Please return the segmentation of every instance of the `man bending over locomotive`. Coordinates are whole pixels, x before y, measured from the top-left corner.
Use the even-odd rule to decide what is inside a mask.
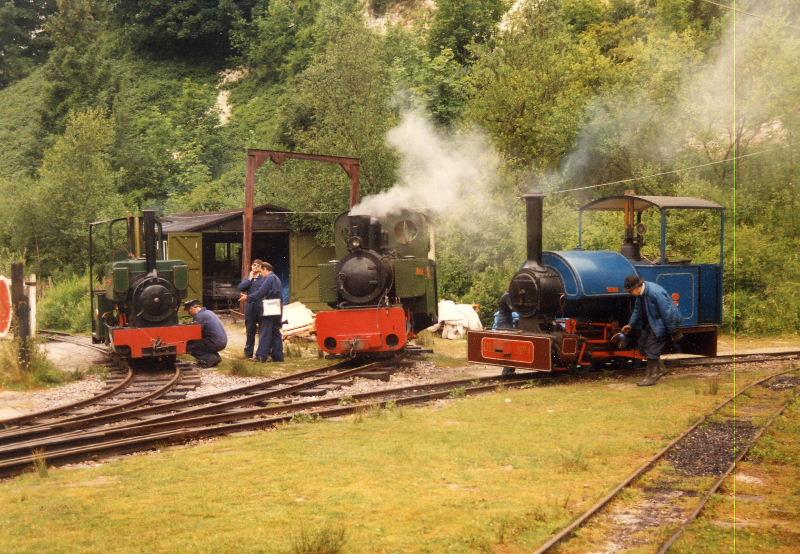
[[[638,275],[630,275],[625,279],[624,288],[636,298],[634,307],[629,323],[622,328],[622,333],[626,335],[633,329],[640,329],[640,334],[638,344],[639,351],[646,357],[646,377],[637,385],[642,386],[650,386],[655,384],[667,371],[660,357],[671,337],[672,342],[677,342],[683,337],[678,326],[682,318],[679,309],[672,301],[666,290],[656,283],[642,280]]]
[[[198,300],[189,300],[184,304],[184,308],[202,328],[202,336],[201,340],[190,341],[187,345],[187,351],[198,360],[198,365],[202,367],[213,367],[219,364],[221,360],[219,352],[227,346],[227,334],[219,318],[214,312],[203,307]]]

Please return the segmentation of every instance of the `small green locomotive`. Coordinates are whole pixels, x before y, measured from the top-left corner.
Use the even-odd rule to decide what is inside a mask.
[[[420,211],[406,210],[377,218],[366,215],[341,214],[334,223],[336,259],[320,266],[320,297],[335,310],[317,313],[316,330],[319,347],[330,354],[357,355],[400,351],[420,331],[437,322],[437,289],[432,228],[426,215]]]
[[[128,217],[93,223],[89,227],[89,264],[92,318],[92,340],[96,343],[105,343],[116,353],[130,360],[150,360],[154,362],[174,363],[176,355],[185,354],[187,341],[201,339],[200,324],[179,324],[178,312],[182,299],[186,298],[188,286],[188,265],[180,260],[158,259],[159,245],[163,245],[161,226],[153,211],[144,211],[142,218]],[[94,236],[100,228],[108,234],[98,239]],[[99,266],[98,275],[94,273],[95,265]],[[95,277],[103,284],[98,287]]]

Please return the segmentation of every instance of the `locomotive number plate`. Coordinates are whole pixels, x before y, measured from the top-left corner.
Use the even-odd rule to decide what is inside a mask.
[[[481,340],[481,353],[483,358],[501,361],[514,361],[527,364],[532,363],[534,359],[534,344],[530,342],[517,340],[496,338],[497,337],[483,337]]]
[[[552,370],[552,337],[548,335],[530,333],[515,331],[488,331],[469,331],[467,338],[467,353],[468,361],[477,363],[537,370]]]

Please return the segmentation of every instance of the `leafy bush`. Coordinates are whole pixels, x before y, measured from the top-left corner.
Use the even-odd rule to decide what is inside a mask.
[[[62,330],[75,333],[87,333],[91,330],[90,300],[88,289],[88,277],[79,275],[73,275],[56,282],[52,288],[48,290],[44,297],[38,304],[38,324],[39,328]]]

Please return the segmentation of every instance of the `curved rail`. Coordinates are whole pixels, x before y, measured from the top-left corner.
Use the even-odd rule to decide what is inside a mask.
[[[6,429],[35,421],[41,419],[54,416],[88,406],[115,395],[124,390],[130,385],[133,380],[134,374],[132,369],[128,368],[127,372],[123,378],[117,385],[101,393],[90,398],[50,409],[40,411],[0,421],[0,426]],[[0,430],[0,437],[4,436],[3,430]]]
[[[245,429],[259,429],[289,420],[297,413],[310,411],[318,417],[333,417],[365,408],[363,403],[350,409],[337,405],[342,399],[335,398],[287,404],[289,398],[302,391],[357,375],[374,364],[339,371],[347,362],[332,365],[202,397],[158,404],[77,421],[58,422],[52,425],[50,431],[57,432],[40,441],[23,441],[0,448],[0,475],[13,474],[23,470],[37,458],[44,457],[51,462],[64,463],[103,453],[115,454],[149,447],[148,444],[163,444],[207,436],[214,436]],[[585,378],[581,375],[543,372],[517,375],[510,378],[490,377],[404,387],[350,396],[359,403],[378,398],[375,406],[394,400],[399,404],[420,402],[448,397],[456,387],[466,396],[494,390],[498,385],[510,387],[526,385],[537,380],[564,379],[570,380]],[[712,365],[713,359],[704,358],[687,365]],[[766,355],[768,359],[781,359],[785,352],[774,355]],[[765,354],[759,354],[758,360],[750,357],[749,361],[763,361]],[[423,390],[436,389],[440,392],[418,394]],[[749,359],[741,355],[737,360],[742,363]]]
[[[144,423],[86,433],[61,443],[39,444],[35,449],[30,445],[0,450],[0,476],[10,476],[24,471],[38,460],[63,464],[104,455],[113,455],[247,430],[263,429],[287,422],[301,412],[314,417],[338,417],[374,407],[385,406],[390,402],[400,405],[416,404],[444,398],[453,398],[453,389],[459,389],[459,397],[495,391],[498,386],[518,387],[527,385],[535,375],[509,379],[492,377],[411,386],[359,394],[349,397],[356,403],[346,406],[340,406],[341,398],[334,398],[213,413],[183,414]],[[54,450],[45,450],[46,446],[58,448]]]

